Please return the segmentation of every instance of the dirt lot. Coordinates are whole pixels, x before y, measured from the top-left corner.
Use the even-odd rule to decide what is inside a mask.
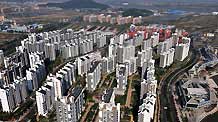
[[[193,32],[193,31],[208,32],[214,32],[217,28],[218,30],[218,16],[208,15],[200,15],[202,16],[190,15],[192,16],[188,16],[177,20],[178,21],[172,22],[178,27],[180,27]]]
[[[20,34],[6,33],[0,33],[0,49],[4,51],[4,55],[6,55],[6,56],[14,52],[15,51],[15,47],[19,45],[20,45],[20,43],[21,39],[25,38],[25,35],[24,34]]]
[[[14,40],[16,38],[17,38],[22,34],[17,33],[13,34],[15,33],[6,33],[0,32],[0,46],[5,43],[9,41]]]
[[[67,19],[70,20],[74,18],[82,15],[83,13],[78,12],[70,10],[53,10],[55,11],[49,10],[50,11],[46,10],[39,10],[35,12],[34,11],[34,15],[32,12],[28,13],[25,13],[24,16],[21,16],[13,17],[14,20],[16,20],[16,22],[21,24],[32,23],[32,22],[37,23],[42,23],[44,24],[52,22],[57,22],[64,21],[64,19],[67,20]]]

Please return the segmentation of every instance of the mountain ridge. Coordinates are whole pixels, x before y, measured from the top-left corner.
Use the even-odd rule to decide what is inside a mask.
[[[102,9],[109,8],[109,6],[101,3],[98,3],[92,0],[71,0],[66,2],[60,3],[48,3],[47,6],[50,7],[57,7],[65,9],[73,9],[88,8],[95,8]]]
[[[171,2],[178,3],[184,3],[197,4],[202,3],[213,4],[214,2],[218,2],[218,0],[133,0],[135,1],[129,0],[94,0],[97,2],[107,4],[112,4],[112,5],[114,4],[123,3],[127,2],[131,4],[132,3],[139,4],[143,4],[148,3],[153,4],[168,3],[173,3]]]

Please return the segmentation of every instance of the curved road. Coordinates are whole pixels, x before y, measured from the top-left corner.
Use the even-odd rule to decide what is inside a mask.
[[[175,82],[178,77],[189,70],[190,69],[197,63],[199,57],[199,53],[195,51],[193,51],[192,55],[184,61],[183,62],[184,65],[182,67],[178,68],[171,72],[167,75],[163,79],[161,82],[160,88],[159,99],[160,103],[159,104],[159,112],[158,110],[159,117],[158,115],[160,121],[163,122],[175,122],[179,121],[177,115],[176,111],[175,106],[173,103],[173,98],[171,90],[173,82]]]

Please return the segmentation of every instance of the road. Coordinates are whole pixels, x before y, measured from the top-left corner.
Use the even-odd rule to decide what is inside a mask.
[[[37,109],[36,106],[36,100],[31,107],[20,117],[18,121],[20,122],[24,121],[29,114],[34,111],[34,108],[36,110]]]
[[[84,122],[86,118],[88,113],[90,110],[90,108],[95,104],[93,102],[89,102],[88,105],[88,106],[85,110],[85,112],[83,116],[81,118],[80,122]]]
[[[128,89],[126,102],[125,106],[128,107],[130,107],[132,94],[132,78],[130,78]]]
[[[159,120],[162,122],[174,122],[178,121],[178,119],[175,107],[173,103],[173,99],[171,85],[172,87],[173,82],[175,82],[178,77],[183,74],[187,71],[193,67],[193,65],[198,61],[199,53],[194,51],[190,58],[188,58],[182,63],[184,64],[186,64],[179,68],[177,68],[175,69],[168,74],[162,79],[160,87],[160,91],[158,96],[159,100],[158,99],[159,103],[158,118],[158,122]]]

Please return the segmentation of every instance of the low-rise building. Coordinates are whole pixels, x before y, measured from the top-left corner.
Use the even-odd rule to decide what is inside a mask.
[[[212,91],[211,90],[206,88],[207,83],[206,81],[194,78],[195,79],[187,80],[188,81],[182,80],[177,82],[176,87],[178,91],[179,100],[181,101],[181,106],[185,108],[196,108],[204,106],[210,105],[211,101],[211,95]]]

